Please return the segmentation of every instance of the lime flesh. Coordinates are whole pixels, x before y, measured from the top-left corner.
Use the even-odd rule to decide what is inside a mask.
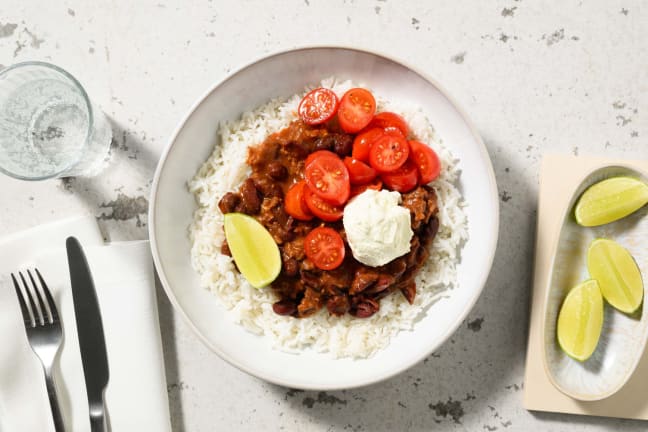
[[[596,226],[606,224],[622,218],[636,211],[648,202],[648,185],[641,181],[630,177],[613,177],[591,185],[582,195],[575,206],[575,216],[577,223],[583,226]]]
[[[557,336],[560,347],[571,357],[580,361],[586,361],[595,350],[599,340],[603,322],[603,301],[597,281],[590,279],[571,289],[564,301],[558,316],[557,329]]]
[[[252,286],[256,288],[261,288],[268,285],[275,280],[281,269],[281,261],[279,249],[271,235],[262,224],[250,216],[240,213],[229,213],[224,215],[224,225],[227,242],[233,258],[239,270]]]
[[[591,243],[587,255],[587,265],[590,276],[598,281],[603,296],[610,305],[623,312],[632,313],[641,305],[643,298],[643,282],[639,268],[629,252],[616,242],[606,239],[596,239]]]

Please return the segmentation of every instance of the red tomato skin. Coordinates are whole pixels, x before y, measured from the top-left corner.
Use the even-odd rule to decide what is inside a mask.
[[[328,227],[317,227],[307,234],[304,241],[304,251],[306,255],[313,263],[317,267],[323,270],[333,270],[341,265],[345,256],[345,249],[344,242],[339,233],[333,229]]]
[[[408,158],[410,149],[406,140],[399,136],[385,135],[374,143],[371,148],[369,159],[370,165],[380,173],[393,172],[402,166]]]
[[[334,205],[326,201],[312,191],[310,188],[306,187],[304,190],[304,200],[311,213],[323,221],[332,222],[339,220],[343,217],[343,207]]]
[[[361,88],[352,88],[344,94],[340,102],[338,110],[338,118],[340,125],[345,132],[350,133],[356,133],[364,128],[369,124],[373,117],[375,112],[376,106],[375,98],[368,90]]]
[[[290,186],[284,197],[284,206],[286,213],[296,219],[304,221],[312,220],[314,216],[306,204],[304,196],[304,191],[307,186],[304,180],[302,180]]]
[[[413,141],[409,141],[410,149],[410,157],[417,166],[419,172],[420,184],[426,184],[434,180],[439,176],[441,169],[441,164],[437,154],[432,148],[421,142],[412,140]]]
[[[415,163],[408,159],[405,164],[396,170],[390,173],[381,174],[381,178],[387,188],[391,190],[403,193],[408,192],[415,188],[418,183],[418,170]]]
[[[388,126],[383,129],[384,134],[392,136],[403,137],[401,138],[406,138],[406,136],[402,133],[401,129],[398,128],[394,126]]]
[[[368,162],[369,158],[370,148],[375,141],[384,135],[384,130],[380,128],[373,128],[362,131],[355,137],[352,150],[352,157],[363,162]]]
[[[376,178],[373,182],[366,184],[351,186],[350,199],[356,196],[369,189],[380,191],[382,189],[383,183],[380,178]]]
[[[300,102],[298,109],[299,116],[306,124],[315,125],[324,123],[332,118],[336,113],[338,108],[339,102],[335,93],[329,89],[323,88],[316,88],[305,95]]]
[[[313,153],[317,155],[305,163],[304,176],[309,189],[326,201],[334,205],[342,205],[348,200],[350,189],[350,183],[348,170],[342,160],[332,152],[324,151]]]
[[[304,168],[305,168],[314,160],[319,157],[324,156],[338,157],[338,155],[331,151],[327,150],[319,150],[309,154],[306,159],[304,164]]]
[[[375,115],[370,124],[370,127],[378,127],[383,129],[392,128],[397,128],[401,132],[403,137],[408,137],[409,129],[406,121],[399,115],[395,113],[391,112],[380,112]]]
[[[356,185],[368,183],[372,181],[377,175],[377,173],[375,169],[361,161],[351,157],[347,157],[344,159],[344,163],[349,173],[349,177],[351,185]]]

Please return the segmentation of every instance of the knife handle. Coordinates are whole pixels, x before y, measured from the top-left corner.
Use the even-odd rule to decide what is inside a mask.
[[[105,424],[103,416],[101,417],[90,417],[91,431],[92,432],[104,432],[106,431],[105,426]]]
[[[103,401],[100,403],[90,404],[89,411],[90,418],[91,432],[107,432],[107,427],[105,419],[105,407]]]
[[[58,402],[58,399],[55,385],[51,369],[47,368],[44,368],[46,385],[49,400],[52,413],[53,422],[55,427],[55,432],[65,432],[64,424]]]

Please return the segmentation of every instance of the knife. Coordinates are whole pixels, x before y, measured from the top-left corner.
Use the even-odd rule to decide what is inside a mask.
[[[109,371],[104,334],[100,310],[92,277],[86,258],[80,243],[75,237],[69,237],[66,241],[67,254],[78,337],[88,400],[91,432],[102,432],[106,430],[104,392],[109,380]]]

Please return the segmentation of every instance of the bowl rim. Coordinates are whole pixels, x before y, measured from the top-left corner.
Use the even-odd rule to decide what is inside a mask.
[[[151,186],[149,216],[149,241],[154,264],[163,288],[176,312],[179,312],[189,327],[208,348],[226,362],[240,370],[271,383],[287,387],[308,390],[336,390],[356,388],[382,382],[403,372],[423,360],[445,343],[461,324],[472,309],[482,293],[491,272],[499,237],[499,199],[493,207],[493,216],[491,226],[487,228],[493,233],[490,243],[486,245],[487,255],[487,269],[479,280],[479,289],[475,290],[461,312],[442,334],[439,343],[427,350],[421,355],[402,363],[400,368],[343,386],[338,384],[326,385],[312,385],[308,383],[296,384],[238,363],[225,352],[212,344],[208,339],[196,326],[185,310],[181,307],[169,283],[159,255],[156,234],[156,208],[158,188],[161,175],[172,147],[187,121],[204,102],[213,91],[236,76],[243,71],[271,58],[301,51],[324,50],[342,50],[372,55],[404,67],[411,71],[436,88],[451,104],[465,123],[477,145],[480,158],[487,160],[487,181],[493,197],[499,197],[494,170],[486,147],[474,124],[465,111],[451,94],[434,79],[399,58],[376,51],[341,45],[316,44],[276,50],[243,65],[231,72],[211,86],[197,99],[180,121],[171,135],[159,159]]]

